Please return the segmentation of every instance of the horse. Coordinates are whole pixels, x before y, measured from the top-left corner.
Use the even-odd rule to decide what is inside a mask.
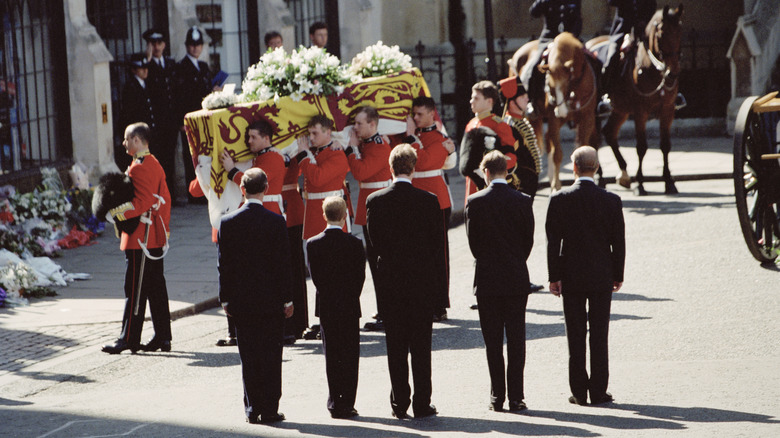
[[[537,136],[538,144],[543,144],[548,157],[548,173],[551,190],[556,191],[561,189],[560,166],[563,156],[560,141],[560,127],[567,122],[576,126],[575,146],[587,144],[598,147],[600,140],[599,132],[596,128],[595,108],[598,101],[596,71],[587,57],[583,44],[572,33],[564,32],[557,36],[549,46],[549,54],[546,62],[544,61],[537,67],[545,74],[546,91],[544,98],[532,103],[538,112],[538,116],[530,120]],[[517,73],[517,65],[523,65],[523,69],[535,67],[527,64],[528,55],[539,46],[537,41],[531,41],[520,48],[508,63],[511,71]],[[543,136],[542,123],[547,120],[547,131]]]
[[[675,102],[678,90],[680,66],[681,17],[684,5],[680,4],[678,8],[672,9],[668,5],[656,12],[645,28],[646,44],[640,41],[636,47],[636,56],[620,60],[619,66],[622,72],[616,83],[612,84],[610,95],[613,107],[613,111],[602,131],[616,158],[622,173],[626,176],[626,163],[619,150],[618,135],[620,128],[631,115],[634,119],[636,130],[636,146],[639,162],[636,178],[638,185],[636,191],[638,195],[647,195],[643,182],[642,162],[648,148],[646,136],[646,122],[650,116],[658,116],[660,124],[660,148],[663,154],[663,176],[666,194],[678,194],[668,166],[668,155],[671,149],[670,130],[674,118]],[[599,42],[603,43],[602,37],[600,42],[594,39],[588,42],[587,46],[596,49]],[[630,188],[630,179],[626,178],[619,183],[625,187]]]

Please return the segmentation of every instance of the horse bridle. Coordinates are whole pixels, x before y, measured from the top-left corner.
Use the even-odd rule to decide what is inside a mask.
[[[575,89],[576,89],[584,78],[585,74],[584,70],[578,78],[570,78],[564,99],[564,100],[561,104],[557,104],[557,100],[555,95],[550,91],[549,84],[545,84],[546,93],[550,102],[554,104],[555,108],[565,104],[571,112],[572,111],[577,112],[588,105],[595,97],[597,93],[596,86],[597,80],[594,72],[587,59],[584,59],[583,70],[587,69],[590,70],[593,80],[594,87],[592,92],[584,103],[576,99]],[[585,49],[583,49],[584,56],[589,56],[584,53]]]
[[[670,90],[674,88],[677,84],[679,73],[672,73],[670,68],[666,64],[664,60],[664,53],[661,49],[658,40],[660,22],[654,20],[654,27],[656,31],[654,34],[654,44],[650,47],[645,47],[645,52],[654,68],[663,74],[658,86],[652,91],[648,93],[643,92],[638,89],[635,82],[631,81],[636,92],[644,97],[648,97],[657,93],[663,89]],[[667,53],[667,56],[674,55],[679,55],[680,51]],[[671,84],[666,84],[668,78],[672,78]],[[659,56],[655,56],[654,49],[658,50]],[[644,41],[639,43],[644,47]]]

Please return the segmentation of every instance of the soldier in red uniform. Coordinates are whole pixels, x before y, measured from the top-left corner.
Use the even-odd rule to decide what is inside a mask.
[[[304,204],[299,190],[298,181],[301,172],[298,160],[284,156],[287,166],[283,182],[282,194],[286,215],[286,222],[291,251],[291,259],[293,279],[293,304],[296,310],[292,317],[285,319],[285,328],[284,335],[285,343],[289,345],[294,343],[296,339],[300,339],[303,333],[308,327],[307,291],[306,284],[305,262],[303,248],[303,240]]]
[[[267,176],[268,186],[262,201],[263,207],[272,212],[282,215],[284,210],[283,205],[282,190],[286,173],[285,160],[281,153],[270,144],[274,129],[265,120],[255,120],[246,128],[245,137],[245,142],[250,151],[256,155],[253,161],[253,167],[261,168]],[[228,172],[228,179],[239,186],[244,173],[235,167],[235,162],[226,148],[219,157],[223,166]],[[228,337],[217,342],[217,346],[229,346],[236,345],[235,333],[235,326],[231,317],[227,315],[228,325]]]
[[[375,108],[363,105],[356,110],[355,123],[351,132],[348,146],[345,150],[351,172],[359,184],[360,189],[354,224],[363,226],[363,232],[366,243],[366,251],[367,259],[373,278],[376,278],[376,269],[377,255],[371,246],[366,225],[366,200],[369,195],[374,192],[390,186],[393,182],[389,164],[389,158],[392,148],[388,141],[380,136],[377,131],[378,114]],[[368,326],[368,328],[382,329],[381,317],[382,309],[378,309],[378,313],[374,316],[377,321],[375,325]]]
[[[346,157],[342,152],[331,149],[333,142],[331,135],[334,124],[327,116],[317,115],[308,122],[308,137],[304,136],[298,139],[299,151],[296,157],[304,177],[304,195],[306,199],[305,214],[303,229],[303,239],[307,240],[325,230],[327,223],[322,214],[322,206],[324,199],[330,196],[344,197],[343,185],[346,175],[349,171],[349,165]],[[348,230],[345,224],[344,232]]]
[[[510,126],[502,121],[501,118],[492,113],[493,106],[499,101],[499,93],[497,88],[491,81],[480,81],[473,86],[470,102],[471,108],[475,116],[466,126],[465,132],[468,132],[475,128],[483,126],[491,129],[497,133],[502,145],[511,147],[516,150],[517,144]],[[467,177],[466,198],[478,190],[476,185],[471,179]],[[507,168],[510,169],[514,167],[516,163],[516,155],[513,153],[504,153],[507,157]]]
[[[417,188],[427,191],[436,195],[441,209],[445,233],[445,254],[447,270],[447,281],[442,283],[448,287],[449,281],[449,261],[448,240],[446,234],[448,229],[451,210],[451,196],[442,169],[449,154],[455,151],[454,142],[438,130],[435,121],[435,103],[433,99],[425,96],[414,98],[412,105],[412,115],[407,120],[407,137],[404,142],[411,144],[417,153],[417,161],[411,184]],[[433,319],[436,323],[447,319],[446,308],[434,309]]]
[[[124,286],[126,298],[121,335],[113,345],[104,345],[102,351],[111,354],[117,354],[129,349],[134,353],[140,349],[147,351],[171,351],[171,329],[167,290],[164,275],[163,257],[169,234],[171,198],[166,183],[165,174],[159,162],[149,151],[150,128],[144,123],[135,123],[128,126],[125,131],[123,145],[133,161],[126,171],[133,183],[134,199],[109,211],[115,222],[142,216],[149,218],[148,224],[143,218],[140,225],[130,234],[123,232],[120,239],[120,250],[125,251],[127,265]],[[147,297],[149,302],[155,335],[147,344],[140,344]],[[138,242],[145,242],[146,250]],[[141,278],[141,264],[145,267]],[[148,226],[148,239],[144,238]],[[138,313],[133,312],[137,305]]]
[[[251,123],[246,129],[245,140],[248,148],[256,155],[253,161],[253,167],[262,168],[268,177],[268,189],[263,199],[263,207],[275,213],[283,215],[283,199],[281,194],[286,171],[284,159],[280,152],[271,146],[272,126],[263,120],[258,120]],[[239,169],[235,167],[235,162],[226,148],[219,157],[223,166],[228,172],[228,179],[239,185],[243,174]]]

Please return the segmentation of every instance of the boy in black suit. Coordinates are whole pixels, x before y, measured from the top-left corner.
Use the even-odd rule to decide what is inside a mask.
[[[529,292],[529,275],[526,262],[533,245],[534,220],[531,197],[507,185],[506,157],[500,151],[492,151],[483,158],[480,167],[484,173],[488,187],[468,197],[465,213],[465,221],[470,249],[476,260],[474,291],[478,304],[480,324],[485,344],[491,384],[491,396],[489,409],[502,412],[505,399],[508,394],[510,412],[525,410],[523,380],[525,357],[525,314]],[[505,371],[503,353],[504,333],[506,333],[508,363]]]
[[[282,216],[268,210],[263,205],[262,200],[268,186],[268,180],[264,171],[258,168],[252,168],[244,172],[240,187],[246,200],[241,208],[223,216],[218,236],[220,301],[227,314],[234,318],[243,379],[246,420],[250,423],[269,423],[284,420],[285,416],[277,411],[281,395],[282,345],[284,319],[292,316],[294,310],[292,300],[290,249],[285,220]]]
[[[308,264],[311,277],[317,289],[315,315],[320,318],[321,334],[326,361],[326,371],[329,389],[327,406],[333,418],[350,418],[359,414],[354,408],[358,378],[359,352],[359,319],[361,315],[359,299],[365,278],[365,255],[361,240],[342,230],[347,217],[347,206],[342,198],[336,196],[326,197],[323,203],[323,215],[328,224],[325,231],[309,239],[307,243]]]
[[[623,281],[625,254],[625,230],[621,198],[598,187],[594,182],[593,177],[599,166],[597,152],[592,146],[580,146],[572,155],[573,169],[577,179],[573,185],[551,195],[546,220],[548,273],[551,294],[563,297],[563,307],[569,352],[569,381],[572,394],[568,399],[571,404],[585,405],[589,393],[591,404],[599,404],[613,401],[612,395],[608,393],[608,333],[612,293],[620,289]],[[590,339],[590,377],[586,369],[586,338],[589,333]]]

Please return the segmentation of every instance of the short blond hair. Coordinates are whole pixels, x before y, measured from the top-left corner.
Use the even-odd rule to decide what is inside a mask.
[[[480,164],[480,169],[485,169],[489,171],[491,175],[495,176],[506,175],[507,171],[507,158],[504,154],[497,150],[493,150],[484,156]]]
[[[341,197],[335,196],[330,196],[325,198],[322,206],[323,212],[328,222],[338,222],[346,217],[347,209],[346,202]]]

